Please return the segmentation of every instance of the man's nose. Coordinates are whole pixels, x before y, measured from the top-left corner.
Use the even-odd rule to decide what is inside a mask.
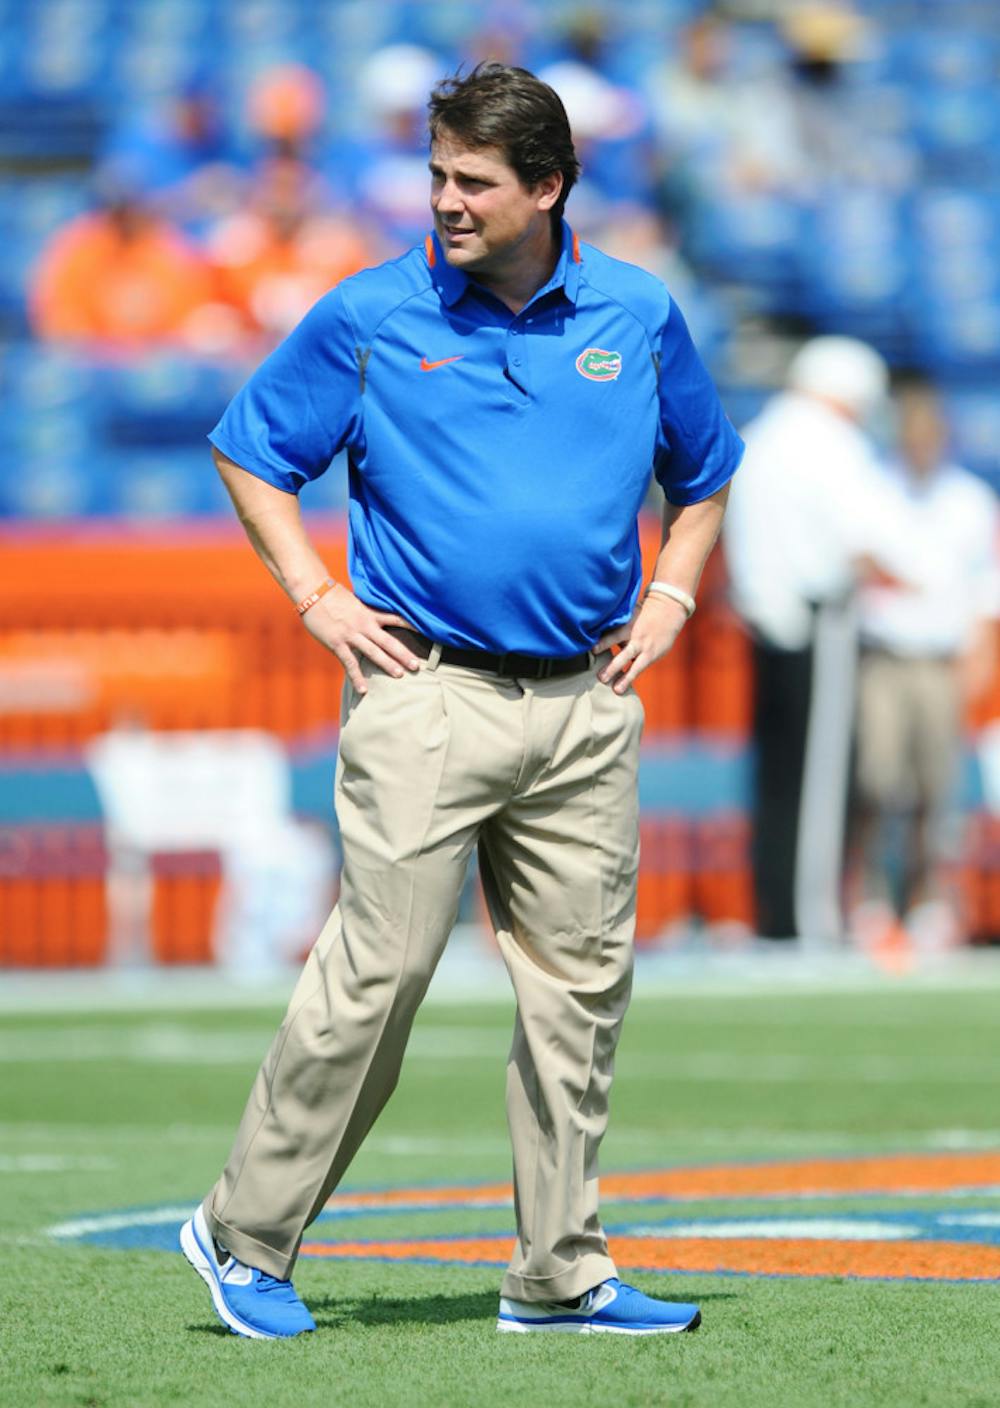
[[[453,213],[458,211],[463,207],[456,184],[450,181],[445,181],[434,198],[435,208],[445,213]]]

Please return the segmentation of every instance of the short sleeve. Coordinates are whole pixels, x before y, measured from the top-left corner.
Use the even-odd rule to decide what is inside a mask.
[[[679,506],[699,502],[721,489],[735,473],[743,454],[744,444],[726,416],[714,385],[695,348],[680,310],[672,302],[660,341],[658,375],[660,431],[654,473],[669,502]]]
[[[232,401],[208,438],[220,451],[247,471],[287,492],[298,493],[304,484],[320,476],[341,449],[356,442],[361,434],[360,389],[357,341],[343,296],[339,288],[326,295],[254,373]]]

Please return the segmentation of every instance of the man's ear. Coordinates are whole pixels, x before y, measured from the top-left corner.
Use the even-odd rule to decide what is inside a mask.
[[[564,182],[563,173],[559,171],[554,171],[541,179],[536,186],[539,210],[551,210],[557,202],[562,192]]]

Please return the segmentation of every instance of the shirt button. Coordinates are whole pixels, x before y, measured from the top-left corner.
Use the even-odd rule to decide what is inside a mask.
[[[515,327],[511,329],[511,336],[518,336],[520,330]]]
[[[512,364],[519,367],[521,364],[521,359],[516,357],[512,359]]]

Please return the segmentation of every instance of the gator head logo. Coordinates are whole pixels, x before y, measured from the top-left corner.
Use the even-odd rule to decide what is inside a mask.
[[[622,369],[622,358],[620,353],[615,351],[606,351],[600,348],[590,347],[582,352],[576,360],[575,365],[578,372],[587,379],[604,382],[617,379]]]

